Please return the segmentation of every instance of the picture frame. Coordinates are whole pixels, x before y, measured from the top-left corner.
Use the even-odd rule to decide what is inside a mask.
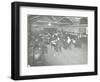
[[[88,6],[72,5],[52,4],[44,3],[40,3],[22,2],[12,2],[11,7],[11,78],[14,80],[36,79],[48,78],[52,78],[67,77],[82,76],[97,75],[97,50],[98,52],[97,44],[98,46],[97,37],[98,37],[97,32],[98,31],[97,26],[98,23],[97,18],[98,17],[97,12],[97,7],[95,6]],[[55,29],[52,27],[58,28],[56,29],[62,28],[66,29],[70,27],[72,29],[65,31],[72,31],[70,32],[71,34],[69,35],[76,34],[78,37],[78,33],[76,32],[79,32],[79,34],[83,34],[84,31],[85,35],[88,33],[88,41],[86,38],[88,44],[84,43],[88,46],[83,49],[84,51],[81,51],[79,47],[77,52],[76,47],[75,49],[77,53],[76,54],[72,60],[70,59],[71,57],[67,56],[69,58],[65,60],[63,59],[58,59],[59,61],[58,60],[57,62],[57,57],[52,56],[52,58],[50,58],[51,56],[46,60],[45,58],[46,63],[47,62],[49,61],[49,64],[45,64],[39,60],[41,62],[39,64],[35,63],[29,63],[32,61],[30,60],[34,61],[34,59],[32,59],[33,55],[31,57],[27,55],[31,55],[28,51],[32,50],[28,47],[29,45],[30,35],[29,28],[32,27],[34,31],[34,29],[36,25],[36,29],[40,30],[42,28],[43,30],[45,26],[47,28],[51,27],[54,29],[50,31],[50,29],[46,32],[50,32],[52,33]],[[83,29],[78,28],[78,31],[74,30],[72,30],[76,27],[84,27],[85,29],[81,28]],[[87,56],[77,56],[78,53],[81,53]],[[71,51],[68,49],[70,52],[67,53],[69,54],[73,52],[72,56],[76,53],[73,51]],[[71,38],[68,40],[72,40],[73,39],[73,42],[77,40],[72,38],[68,37]],[[83,22],[81,24],[80,19],[84,18]],[[65,30],[60,30],[62,31],[56,31],[59,32],[63,32],[64,34]],[[37,18],[35,22],[34,24],[34,20],[35,16]],[[60,63],[64,60],[64,61],[68,63]],[[35,30],[37,34],[36,36],[38,36],[38,31]],[[88,27],[88,31],[87,33],[86,30]],[[46,53],[46,50],[44,50],[44,53]],[[74,60],[76,56],[76,60],[74,62]],[[32,20],[31,23],[30,25],[30,20]],[[38,53],[39,50],[36,49]],[[60,58],[63,58],[61,55]],[[35,44],[36,44],[35,42],[32,46]],[[35,36],[35,34],[32,35]],[[82,52],[78,52],[78,51],[80,51]],[[59,51],[58,55],[60,53]],[[39,44],[41,41],[38,43]],[[37,22],[38,20],[38,24]],[[56,64],[55,62],[56,60]],[[28,62],[28,66],[27,64]]]

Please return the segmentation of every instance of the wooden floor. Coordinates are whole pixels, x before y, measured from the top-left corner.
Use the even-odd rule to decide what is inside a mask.
[[[88,56],[87,43],[88,42],[84,41],[83,40],[81,48],[79,48],[72,46],[72,48],[70,49],[65,50],[63,47],[61,52],[55,52],[54,48],[53,47],[49,45],[48,48],[48,54],[43,55],[40,61],[37,61],[37,62],[33,64],[31,63],[31,66],[45,66],[60,65],[74,65],[87,64],[88,62]],[[30,57],[31,62],[32,60],[32,57]]]

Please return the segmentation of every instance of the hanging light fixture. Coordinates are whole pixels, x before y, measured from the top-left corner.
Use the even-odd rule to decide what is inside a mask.
[[[51,26],[51,23],[48,23],[48,26]]]

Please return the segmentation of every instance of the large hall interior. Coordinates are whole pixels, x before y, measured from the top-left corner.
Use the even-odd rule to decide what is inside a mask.
[[[87,64],[88,62],[88,19],[87,17],[73,16],[63,16],[45,15],[28,15],[27,18],[27,22],[28,36],[27,34],[28,40],[28,44],[27,42],[28,48],[28,65],[32,67],[33,66],[48,66],[65,65],[76,65]]]

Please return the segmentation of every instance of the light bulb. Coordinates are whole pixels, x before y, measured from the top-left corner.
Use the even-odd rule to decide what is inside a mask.
[[[51,23],[48,23],[48,26],[51,26]]]

